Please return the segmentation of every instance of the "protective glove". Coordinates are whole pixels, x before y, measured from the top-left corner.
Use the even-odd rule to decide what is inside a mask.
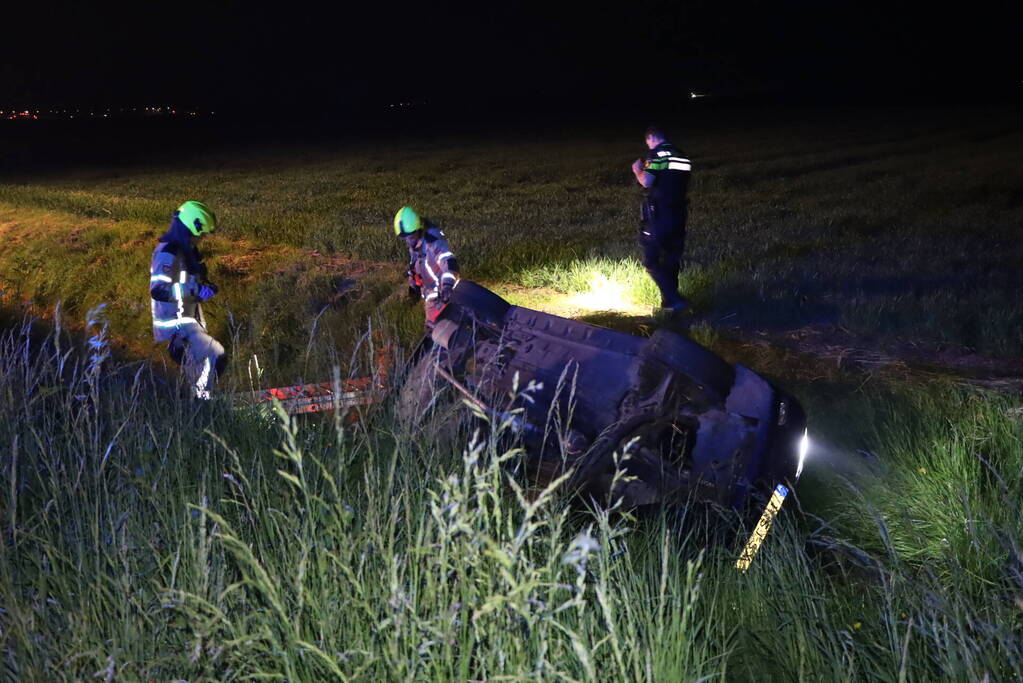
[[[204,302],[210,299],[218,292],[218,288],[214,285],[208,284],[203,284],[200,288],[197,294],[198,301]]]
[[[445,285],[440,290],[439,295],[439,299],[441,303],[445,304],[449,303],[451,296],[453,287]]]

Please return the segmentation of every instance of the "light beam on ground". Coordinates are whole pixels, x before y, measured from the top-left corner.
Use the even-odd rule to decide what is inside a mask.
[[[612,311],[630,313],[642,313],[647,311],[633,300],[625,284],[611,279],[599,271],[592,271],[590,279],[590,289],[586,292],[573,295],[564,301],[567,306],[587,311]]]

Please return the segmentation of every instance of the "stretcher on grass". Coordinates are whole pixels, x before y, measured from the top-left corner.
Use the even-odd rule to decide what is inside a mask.
[[[392,347],[384,346],[375,353],[375,371],[373,376],[343,379],[338,382],[325,382],[289,385],[233,394],[232,401],[236,407],[270,407],[276,400],[288,415],[313,414],[340,410],[350,417],[358,417],[354,409],[378,403],[382,400],[389,383],[390,370],[392,363]]]

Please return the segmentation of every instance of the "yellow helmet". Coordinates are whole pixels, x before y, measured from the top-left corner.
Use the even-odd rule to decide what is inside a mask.
[[[176,210],[175,215],[188,229],[191,233],[197,237],[214,231],[216,226],[216,218],[212,211],[203,203],[196,201],[186,201]]]
[[[396,236],[403,236],[411,234],[422,229],[423,225],[422,221],[418,214],[409,206],[404,206],[395,214],[394,221],[394,231]]]

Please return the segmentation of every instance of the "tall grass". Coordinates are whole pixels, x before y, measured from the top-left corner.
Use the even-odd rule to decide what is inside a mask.
[[[876,399],[854,416],[875,419],[850,425],[809,468],[799,501],[787,506],[750,571],[741,575],[732,567],[745,533],[721,533],[694,510],[637,519],[626,511],[573,504],[555,482],[545,491],[526,491],[513,474],[521,454],[485,430],[466,408],[467,439],[449,446],[394,427],[388,404],[352,425],[339,418],[308,421],[231,411],[224,402],[198,403],[139,364],[121,364],[106,356],[102,320],[95,315],[92,335],[77,341],[60,332],[39,338],[29,320],[0,336],[0,455],[3,537],[0,546],[0,646],[4,679],[203,680],[520,680],[1013,680],[1023,676],[1023,641],[1019,636],[1023,579],[1019,518],[1009,508],[1023,481],[1020,432],[1010,405],[955,393]],[[882,455],[884,471],[843,481],[827,463],[858,445]],[[808,401],[811,416],[822,424],[851,418],[850,406]]]

